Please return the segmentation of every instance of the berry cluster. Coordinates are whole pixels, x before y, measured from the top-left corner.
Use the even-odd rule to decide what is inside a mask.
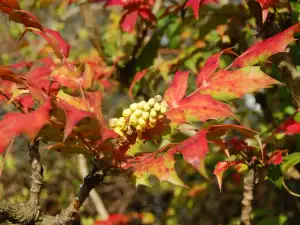
[[[162,119],[167,110],[168,105],[167,104],[160,95],[156,95],[154,98],[150,98],[147,103],[145,100],[138,103],[131,104],[129,108],[125,109],[122,113],[122,117],[110,119],[109,124],[112,129],[121,136],[124,137],[132,134],[135,129],[138,134],[140,134],[147,129],[155,127],[158,120]]]

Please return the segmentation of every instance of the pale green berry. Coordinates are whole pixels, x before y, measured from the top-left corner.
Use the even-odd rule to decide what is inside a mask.
[[[143,109],[144,111],[149,112],[151,109],[150,105],[148,104],[150,103],[145,103]]]
[[[109,120],[109,125],[111,128],[115,128],[117,124],[118,120],[117,118],[113,118]]]
[[[168,108],[168,105],[166,101],[164,99],[161,103],[161,106],[163,106],[167,108]]]
[[[145,110],[142,114],[142,118],[145,120],[148,120],[150,114],[148,113],[150,112],[145,112]]]
[[[156,102],[154,105],[154,108],[158,113],[161,109],[160,103]]]
[[[138,121],[139,126],[143,127],[142,128],[146,127],[146,123],[147,124],[145,120],[143,118],[139,118]]]
[[[121,128],[118,127],[114,129],[115,132],[121,136],[124,136],[124,134]]]
[[[161,112],[163,114],[165,114],[167,111],[167,107],[161,105],[160,113]]]
[[[138,118],[133,114],[132,114],[129,120],[129,123],[134,126],[136,126],[138,122]]]
[[[126,127],[126,119],[124,117],[120,117],[118,120],[117,125],[118,128],[123,129]]]
[[[133,113],[138,107],[138,104],[136,103],[134,103],[130,105],[130,108]]]
[[[131,109],[128,108],[124,110],[123,111],[122,113],[123,117],[127,118],[130,117],[131,113],[132,115]]]
[[[163,100],[162,96],[160,95],[156,95],[154,98],[156,102],[161,103]]]
[[[139,109],[136,109],[133,114],[138,118],[142,116],[142,113],[143,111]]]
[[[150,117],[155,118],[157,115],[157,113],[155,109],[153,107],[150,112]]]
[[[153,107],[155,103],[155,99],[154,98],[150,98],[148,101],[149,106],[152,107]]]
[[[138,103],[138,109],[143,110],[144,106],[146,103],[145,101],[142,101]]]

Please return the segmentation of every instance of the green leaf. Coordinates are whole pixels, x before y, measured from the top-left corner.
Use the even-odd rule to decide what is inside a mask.
[[[282,165],[282,170],[283,174],[287,172],[290,168],[298,164],[299,162],[300,164],[300,154],[298,151],[297,153],[293,153],[289,155],[285,158],[285,160]]]
[[[282,171],[280,166],[276,166],[272,165],[268,168],[268,172],[267,179],[273,183],[277,188],[281,189],[282,187]]]

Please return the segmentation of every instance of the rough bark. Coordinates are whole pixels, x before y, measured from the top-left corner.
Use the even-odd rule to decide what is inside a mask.
[[[243,194],[242,207],[241,220],[242,224],[247,225],[251,225],[251,220],[252,206],[253,194],[255,183],[256,178],[255,177],[255,172],[253,168],[248,171],[244,178],[244,189]]]
[[[104,175],[95,168],[85,177],[83,182],[77,195],[71,202],[67,208],[62,210],[59,214],[55,216],[51,216],[46,214],[41,211],[40,203],[39,202],[40,198],[40,194],[43,182],[43,169],[42,165],[40,161],[39,146],[38,139],[29,147],[29,152],[30,160],[32,168],[30,195],[29,199],[26,203],[14,204],[10,203],[4,200],[0,200],[0,223],[6,221],[14,223],[24,224],[47,225],[62,225],[69,224],[75,220],[79,214],[79,210],[84,201],[88,197],[91,190],[103,182]]]

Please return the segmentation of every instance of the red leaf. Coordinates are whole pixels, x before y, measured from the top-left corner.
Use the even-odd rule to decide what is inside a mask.
[[[259,132],[253,130],[245,127],[244,126],[229,124],[223,124],[221,125],[213,125],[208,127],[207,130],[207,135],[209,140],[213,140],[218,139],[222,136],[226,134],[228,131],[233,130],[238,131],[245,136],[249,138],[254,138],[257,134],[258,136]]]
[[[226,162],[218,162],[213,173],[216,176],[220,190],[221,192],[222,188],[222,180],[224,172],[230,167],[236,164],[236,162],[230,162],[224,161]]]
[[[37,18],[29,12],[25,10],[13,10],[9,15],[9,19],[15,22],[23,24],[25,27],[29,27],[36,28],[40,30],[43,30],[43,27]]]
[[[145,20],[149,22],[154,23],[156,22],[156,18],[154,14],[152,12],[152,8],[155,1],[153,0],[149,1],[139,0],[130,0],[126,1],[116,0],[108,0],[107,4],[105,5],[109,6],[118,5],[122,5],[126,11],[125,12],[121,20],[121,27],[123,31],[128,32],[132,32],[136,23],[138,16],[140,16]]]
[[[19,4],[18,0],[0,0],[0,11],[4,12],[5,13],[10,14],[12,10],[17,10],[21,9]]]
[[[169,106],[175,108],[179,107],[179,102],[185,95],[188,85],[188,80],[189,72],[185,71],[183,72],[177,72],[174,77],[172,82],[169,87],[165,92],[164,96],[164,100],[168,103]]]
[[[127,216],[123,214],[111,214],[113,215],[109,215],[109,218],[105,220],[99,220],[94,223],[94,225],[125,225],[129,224],[130,220],[131,219]]]
[[[46,29],[42,30],[32,27],[27,27],[23,33],[20,38],[20,40],[24,37],[27,32],[30,31],[44,38],[52,48],[59,59],[63,59],[69,56],[70,45],[63,39],[59,33],[59,32],[50,29]]]
[[[203,130],[201,131],[200,131],[189,139],[185,140],[176,146],[170,149],[182,154],[184,158],[184,160],[191,164],[194,168],[198,170],[203,176],[207,178],[207,174],[206,172],[204,159],[209,150],[208,149],[208,145],[206,137],[207,130]]]
[[[74,97],[70,95],[66,94],[62,91],[60,91],[57,96],[58,101],[57,102],[58,106],[65,111],[66,117],[66,123],[64,133],[64,141],[72,131],[75,125],[81,120],[86,117],[91,117],[89,118],[97,119],[100,126],[105,128],[105,124],[101,109],[102,98],[102,94],[100,91],[94,92],[89,92],[85,94],[85,99],[77,97]]]
[[[0,144],[0,153],[2,153],[14,137],[21,135],[23,133],[29,137],[32,142],[43,126],[49,123],[49,111],[51,108],[51,104],[48,100],[44,105],[32,112],[26,114],[16,113],[10,113],[6,114],[0,122],[0,135],[1,139]]]
[[[288,119],[281,124],[279,128],[276,132],[277,133],[283,132],[284,133],[288,135],[294,135],[300,133],[300,122],[295,121],[294,118],[290,118]]]
[[[187,122],[200,121],[204,122],[210,119],[215,119],[234,116],[230,109],[229,105],[223,103],[215,100],[209,95],[203,95],[197,92],[181,100],[178,105],[178,108],[171,108],[166,114],[169,119],[173,122],[178,123],[178,118]]]
[[[267,17],[268,13],[268,9],[272,6],[276,5],[279,1],[280,0],[257,0],[261,6],[262,10],[262,22],[264,23]]]
[[[147,74],[148,70],[149,69],[145,69],[141,71],[137,73],[136,73],[130,86],[129,89],[128,93],[130,98],[133,100],[133,96],[132,92],[133,88],[137,82],[138,82]]]
[[[196,83],[197,85],[197,87],[206,86],[206,84],[210,77],[215,71],[218,68],[219,64],[220,57],[221,57],[223,53],[228,53],[236,55],[237,54],[232,51],[232,48],[228,48],[216,54],[215,54],[207,59],[207,60],[204,66],[201,70],[197,77]]]
[[[49,43],[53,48],[55,52],[57,52],[59,51],[63,56],[67,58],[69,56],[69,52],[71,47],[62,37],[59,32],[56,31],[51,29],[44,29],[44,32],[53,37],[56,42],[57,43],[52,45],[49,41]]]
[[[295,33],[300,31],[300,23],[297,24],[272,37],[266,40],[261,41],[257,43],[252,46],[245,52],[240,56],[234,60],[232,64],[228,67],[235,68],[239,68],[256,64],[262,61],[279,52],[284,52],[287,45],[295,40],[293,36]]]
[[[253,67],[247,67],[232,71],[220,70],[210,77],[209,79],[205,80],[201,87],[199,89],[200,93],[205,94],[209,94],[216,99],[225,101],[230,100],[234,98],[240,98],[245,94],[254,92],[262,88],[267,88],[274,84],[281,84],[278,81],[268,76],[263,72],[261,71],[260,67],[257,66]]]
[[[64,110],[66,117],[66,122],[64,132],[64,137],[63,141],[67,140],[66,139],[71,133],[75,125],[81,120],[86,117],[92,117],[91,113],[77,108],[61,100],[60,99],[57,103],[57,106],[60,108]]]
[[[272,165],[279,165],[283,162],[283,158],[282,154],[287,153],[287,150],[277,150],[273,152],[272,153],[272,154],[267,162],[267,164]]]
[[[203,4],[208,4],[214,2],[219,2],[216,0],[188,0],[187,4],[186,2],[186,7],[191,6],[193,10],[195,18],[198,19],[199,13],[198,14],[200,6]]]
[[[123,31],[128,32],[130,33],[134,31],[134,29],[138,16],[138,11],[132,11],[134,12],[130,12],[125,14],[124,15],[121,20],[121,27]]]

